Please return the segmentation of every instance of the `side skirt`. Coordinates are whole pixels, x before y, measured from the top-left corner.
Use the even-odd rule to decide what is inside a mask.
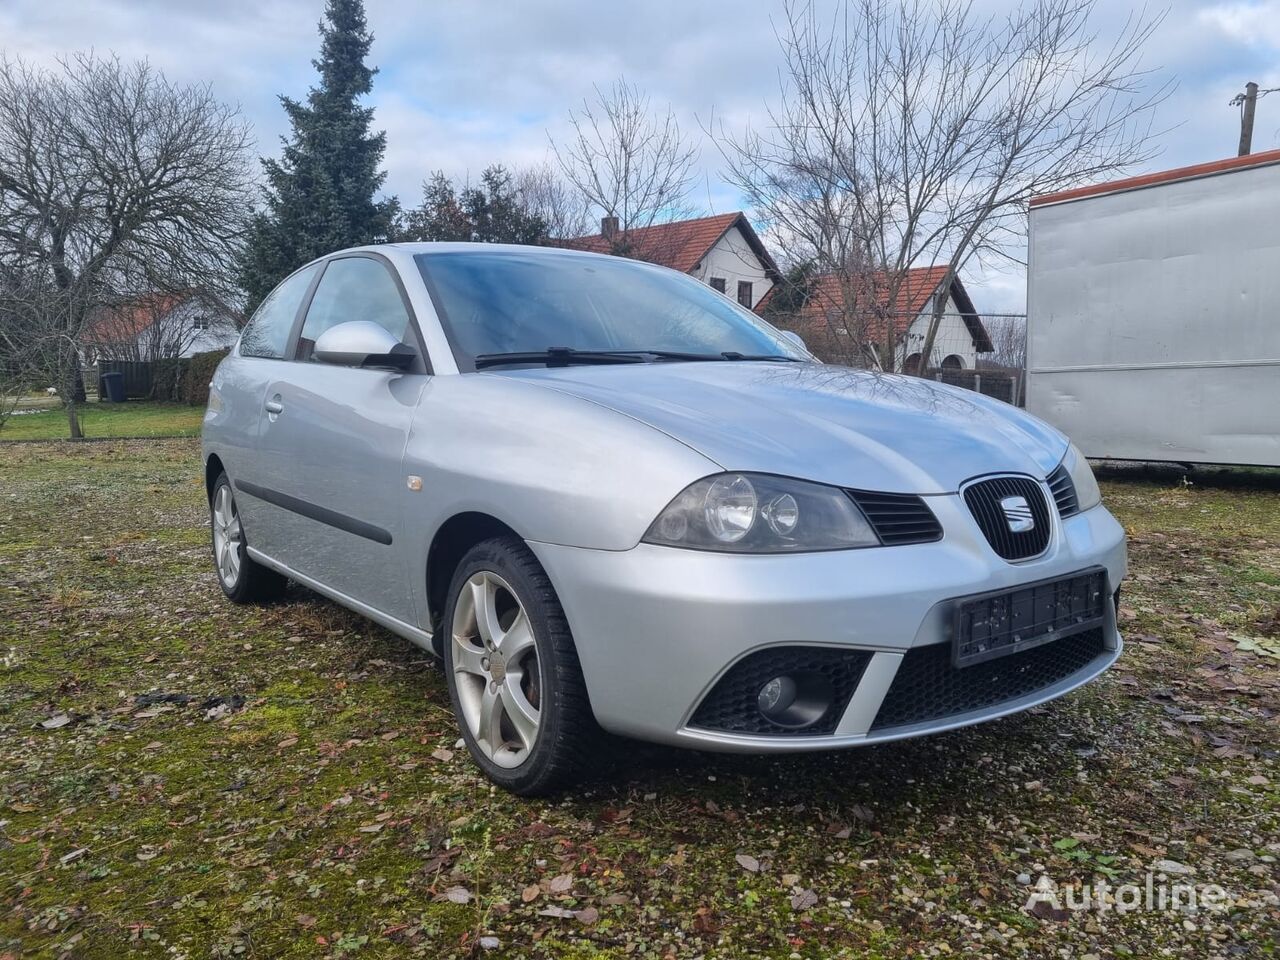
[[[388,615],[337,590],[296,571],[264,554],[252,546],[247,546],[247,552],[254,561],[268,567],[349,609],[371,620],[433,654],[437,655],[432,645],[432,634],[403,621]]]

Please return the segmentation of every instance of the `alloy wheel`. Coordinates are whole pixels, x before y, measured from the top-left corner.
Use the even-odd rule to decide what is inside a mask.
[[[536,744],[540,720],[540,695],[542,687],[536,642],[527,612],[515,592],[506,581],[491,571],[478,571],[466,581],[456,602],[452,628],[452,663],[461,713],[470,733],[485,756],[501,767],[512,768],[524,762]]]
[[[236,505],[229,486],[224,484],[218,488],[214,498],[212,515],[214,552],[219,576],[227,590],[234,590],[240,577],[241,559],[242,529]]]

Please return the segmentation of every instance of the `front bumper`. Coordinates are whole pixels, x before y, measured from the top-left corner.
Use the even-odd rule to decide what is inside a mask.
[[[1117,589],[1127,569],[1123,529],[1102,506],[1064,520],[1055,515],[1049,550],[1033,560],[1011,564],[993,553],[958,494],[927,498],[946,535],[934,543],[786,556],[746,556],[694,551],[644,544],[627,551],[599,551],[538,542],[529,544],[549,574],[569,619],[595,716],[606,730],[637,738],[704,749],[743,752],[781,752],[828,749],[909,737],[971,724],[1015,712],[1063,694],[1102,673],[1118,656],[1122,645],[1110,603],[1097,655],[1068,675],[1012,699],[918,723],[878,726],[875,720],[908,650],[947,642],[954,598],[1067,575],[1095,565],[1106,569],[1110,592]],[[857,648],[871,655],[832,734],[806,736],[732,733],[690,725],[692,714],[719,678],[743,656],[769,646]]]

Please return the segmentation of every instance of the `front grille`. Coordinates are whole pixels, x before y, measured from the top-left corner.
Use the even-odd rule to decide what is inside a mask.
[[[952,666],[950,642],[915,648],[907,652],[871,727],[873,731],[959,715],[1016,699],[1053,685],[1079,671],[1105,651],[1103,628],[1099,628],[1024,651],[963,668]]]
[[[1014,476],[1001,476],[975,482],[964,490],[964,499],[984,535],[996,553],[1004,559],[1012,561],[1038,556],[1047,548],[1050,534],[1049,512],[1040,484],[1028,477]],[[1001,502],[1009,497],[1022,497],[1031,511],[1032,528],[1018,533],[1010,530],[1010,521]]]
[[[848,494],[857,504],[884,545],[895,545],[932,542],[942,539],[942,527],[922,497],[910,494],[899,494],[849,490]]]
[[[1065,465],[1059,465],[1047,480],[1049,486],[1059,513],[1063,518],[1072,516],[1079,512],[1079,504],[1073,481]]]
[[[825,735],[833,732],[853,693],[871,656],[870,652],[819,647],[772,647],[749,654],[729,669],[700,703],[690,722],[691,726],[712,730],[737,733],[800,736]],[[774,723],[761,714],[758,708],[758,697],[761,687],[774,677],[807,672],[821,673],[831,684],[833,695],[830,708],[814,723],[799,730]]]

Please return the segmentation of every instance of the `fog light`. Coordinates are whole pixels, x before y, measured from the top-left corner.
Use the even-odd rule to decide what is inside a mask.
[[[820,721],[830,707],[834,694],[830,680],[822,674],[811,672],[805,672],[794,675],[780,675],[769,680],[759,689],[757,697],[757,707],[763,717],[777,725],[792,729],[801,729]]]
[[[784,711],[795,701],[795,683],[789,676],[780,676],[770,680],[761,688],[757,700],[758,707],[763,715],[770,718]]]

